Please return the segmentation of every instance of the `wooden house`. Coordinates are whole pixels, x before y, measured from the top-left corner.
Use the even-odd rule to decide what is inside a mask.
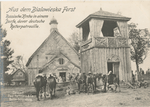
[[[78,24],[76,27],[79,28],[79,34],[81,38],[82,42],[81,47],[81,72],[83,72],[88,73],[89,71],[93,72],[97,72],[101,73],[106,74],[111,70],[115,74],[119,75],[120,80],[129,81],[131,80],[131,69],[130,50],[130,46],[128,42],[129,42],[127,23],[130,19],[130,18],[122,16],[122,15],[112,13],[104,11],[101,8],[100,11],[91,14]]]
[[[17,69],[16,71],[11,73],[12,79],[11,81],[15,83],[16,84],[20,84],[21,82],[21,84],[25,83],[26,78],[25,74],[21,69]]]
[[[26,65],[28,69],[28,83],[29,85],[33,85],[33,81],[35,78],[35,77],[39,72],[39,70],[42,70],[44,74],[48,75],[47,76],[51,73],[57,74],[55,75],[58,76],[63,76],[68,77],[66,76],[70,73],[78,73],[80,72],[79,57],[78,53],[76,51],[67,41],[59,32],[57,28],[57,24],[58,24],[57,20],[55,18],[51,18],[53,19],[50,22],[51,29],[50,30],[50,34],[47,38],[41,45],[32,55],[29,59]]]

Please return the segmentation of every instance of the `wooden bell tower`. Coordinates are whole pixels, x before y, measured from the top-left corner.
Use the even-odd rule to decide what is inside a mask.
[[[121,81],[122,80],[127,81],[131,81],[131,68],[130,51],[130,47],[128,41],[129,37],[128,36],[127,20],[129,22],[130,18],[122,16],[122,15],[112,13],[104,11],[101,8],[101,10],[92,14],[91,14],[78,24],[76,27],[79,28],[79,34],[81,38],[82,42],[81,47],[81,72],[87,73],[90,71],[94,73],[100,73],[107,74],[109,70],[113,71],[113,73],[118,75]]]

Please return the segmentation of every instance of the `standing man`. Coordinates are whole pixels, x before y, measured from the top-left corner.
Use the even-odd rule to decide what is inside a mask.
[[[135,82],[135,77],[133,73],[133,69],[131,72],[132,72],[132,81],[134,85]]]
[[[140,70],[140,74],[142,74],[143,76],[144,72],[144,71],[141,67]]]
[[[113,84],[113,75],[111,74],[113,74],[111,70],[110,70],[108,74],[108,81],[109,85],[112,84]]]

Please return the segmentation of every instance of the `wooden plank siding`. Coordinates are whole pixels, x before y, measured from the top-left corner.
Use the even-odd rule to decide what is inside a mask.
[[[113,66],[115,66],[117,72],[118,65],[115,64],[119,62],[119,77],[121,80],[130,81],[131,79],[131,68],[130,49],[128,33],[127,22],[128,20],[129,22],[130,18],[125,18],[125,19],[122,17],[115,18],[111,16],[111,15],[115,16],[112,13],[110,16],[103,14],[104,11],[101,10],[89,16],[76,26],[79,28],[79,33],[80,37],[84,38],[84,33],[82,29],[83,26],[88,23],[90,32],[89,30],[90,35],[92,38],[91,42],[89,43],[89,40],[84,41],[84,43],[88,43],[89,44],[83,45],[81,45],[81,51],[83,59],[82,57],[81,60],[81,72],[83,72],[87,73],[91,70],[92,73],[97,72],[105,74],[109,72],[108,71],[107,65],[108,61],[113,63]],[[105,23],[103,22],[106,21],[112,21],[118,25],[111,29],[114,30],[117,26],[120,32],[119,36],[114,36],[115,32],[113,32],[113,36],[109,31],[109,28],[107,33],[110,35],[103,35],[102,29]],[[113,23],[109,23],[112,24],[113,26]],[[107,31],[107,29],[105,29],[106,31]]]
[[[79,62],[79,57],[77,52],[67,41],[57,30],[55,31],[54,29],[54,31],[50,33],[50,34],[40,46],[31,56],[29,59],[27,64],[26,65],[28,69],[28,83],[29,85],[33,85],[33,80],[34,82],[35,76],[39,73],[39,69],[43,69],[43,65],[44,66],[49,62],[57,55],[58,59],[61,55],[60,53],[63,53],[70,61],[73,65],[80,67]],[[56,66],[51,66],[49,70],[49,73],[53,71],[51,69],[55,67]],[[68,71],[71,72],[74,72],[74,70],[75,69],[69,68]],[[73,69],[71,70],[73,71],[69,70],[69,69]],[[82,30],[81,33],[82,35]],[[57,59],[56,57],[55,59]],[[63,66],[65,66],[64,64]]]
[[[117,21],[118,26],[120,30],[122,37],[126,37],[127,35],[127,22],[125,21]]]
[[[131,80],[131,67],[129,53],[129,48],[93,48],[93,49],[82,52],[82,59],[81,64],[82,62],[81,71],[82,72],[83,72],[87,74],[90,70],[94,73],[94,72],[101,73],[105,74],[108,73],[107,68],[107,62],[108,58],[109,58],[113,55],[115,55],[119,57],[119,74],[120,80],[124,80],[126,81]]]
[[[92,19],[89,21],[90,29],[90,33],[92,36],[93,37],[97,37],[101,36],[100,33],[101,35],[101,31],[103,24],[104,21],[102,20],[96,19]]]

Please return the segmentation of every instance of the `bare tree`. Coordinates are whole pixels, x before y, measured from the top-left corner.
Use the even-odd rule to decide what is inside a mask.
[[[68,38],[70,44],[74,47],[74,48],[78,53],[80,50],[80,46],[81,40],[79,39],[79,35],[77,31],[74,31],[70,36],[69,40]]]

